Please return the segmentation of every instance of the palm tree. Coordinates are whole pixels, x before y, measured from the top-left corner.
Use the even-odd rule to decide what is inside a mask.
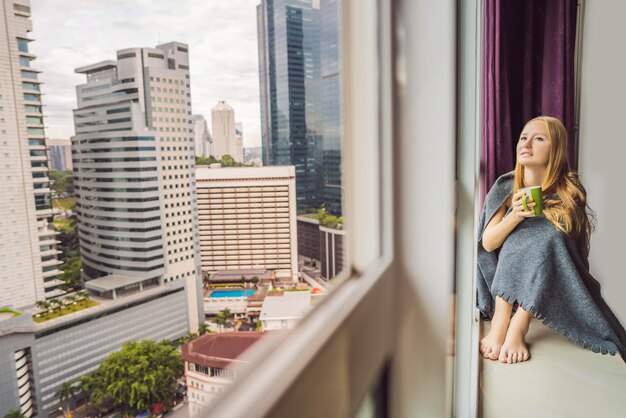
[[[58,398],[61,403],[65,403],[66,408],[65,409],[65,417],[69,412],[69,404],[71,399],[75,396],[77,389],[71,381],[65,381],[57,393]]]
[[[78,390],[86,396],[86,412],[88,412],[90,408],[95,408],[98,412],[98,417],[102,409],[105,396],[103,390],[103,384],[101,376],[95,371],[90,374],[81,376],[78,382]]]
[[[226,316],[225,318],[223,311],[222,311],[218,313],[212,321],[213,323],[217,324],[220,328],[220,333],[222,330],[224,325],[225,326],[227,322]]]
[[[228,324],[229,320],[233,315],[230,310],[231,309],[225,308],[218,313],[213,320],[213,322],[219,326],[220,326],[220,331],[222,331],[223,326],[225,326]]]
[[[57,299],[51,299],[49,302],[49,304],[51,312],[54,312],[56,309],[61,307],[61,302]]]
[[[76,296],[78,300],[89,300],[90,298],[90,294],[87,292],[83,290],[81,290],[76,293]]]
[[[43,313],[47,312],[50,307],[50,303],[45,300],[38,300],[35,305],[40,309],[40,312],[38,313]]]
[[[12,409],[3,417],[6,418],[26,418],[24,414],[23,415],[19,409]]]
[[[72,295],[68,295],[63,298],[63,304],[66,306],[68,306],[72,304],[76,301],[76,297]]]
[[[208,325],[204,322],[202,322],[199,326],[198,330],[198,334],[201,335],[203,335],[207,333],[208,331]]]
[[[225,318],[227,323],[229,322],[230,318],[232,318],[234,316],[229,308],[224,308],[221,312],[223,313],[224,317]]]

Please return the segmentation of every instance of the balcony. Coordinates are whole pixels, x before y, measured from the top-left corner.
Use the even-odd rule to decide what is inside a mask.
[[[47,207],[45,208],[36,208],[36,214],[37,218],[41,218],[48,217],[53,215],[53,212],[51,207]]]
[[[40,253],[41,257],[52,256],[57,255],[62,253],[61,251],[54,249],[49,249],[51,250],[43,251]],[[56,243],[56,241],[53,241],[53,243]],[[59,260],[59,264],[61,263]],[[40,244],[41,246],[41,241]]]
[[[48,289],[54,287],[64,284],[63,280],[53,279],[52,280],[46,281],[44,281],[44,289]],[[47,292],[46,296],[48,297],[50,296]],[[61,293],[65,293],[65,292],[61,290]]]
[[[57,269],[54,269],[49,271],[43,272],[43,277],[44,279],[57,276],[58,275],[62,273],[63,272]]]

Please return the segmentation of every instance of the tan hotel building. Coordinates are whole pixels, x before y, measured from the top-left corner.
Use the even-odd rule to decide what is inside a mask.
[[[202,269],[204,273],[211,273],[216,271],[261,268],[275,270],[277,278],[297,280],[297,237],[295,183],[295,168],[291,166],[220,168],[200,166],[196,168],[196,180]]]

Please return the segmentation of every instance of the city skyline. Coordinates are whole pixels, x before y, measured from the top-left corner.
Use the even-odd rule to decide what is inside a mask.
[[[34,0],[31,5],[34,13],[38,16],[33,25],[33,53],[37,55],[44,96],[46,135],[51,138],[68,138],[74,134],[72,112],[76,105],[74,87],[82,81],[80,75],[74,73],[74,69],[103,59],[115,59],[111,52],[119,49],[177,41],[187,43],[190,48],[191,83],[193,87],[192,104],[193,114],[203,115],[209,122],[211,108],[220,100],[227,100],[237,111],[237,120],[242,122],[246,130],[244,147],[261,146],[256,21],[256,6],[259,0],[240,0],[200,3],[185,2],[172,11],[168,2],[147,2],[142,0],[95,3],[82,7],[64,0],[44,1]]]

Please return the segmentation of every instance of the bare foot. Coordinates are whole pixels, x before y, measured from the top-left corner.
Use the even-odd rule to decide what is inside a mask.
[[[512,319],[507,332],[506,337],[498,358],[500,362],[511,364],[525,361],[529,359],[530,354],[527,346],[525,342],[525,337],[529,329],[530,318],[526,318],[526,311],[521,315],[515,314]]]
[[[480,341],[480,351],[484,358],[488,358],[492,360],[498,359],[507,333],[507,329],[509,324],[509,320],[496,320],[495,317],[491,324],[491,327],[487,335]]]
[[[495,310],[493,318],[491,322],[491,328],[487,335],[480,341],[480,351],[484,358],[488,358],[492,360],[497,360],[504,342],[511,318],[512,304],[497,296],[495,299]]]

